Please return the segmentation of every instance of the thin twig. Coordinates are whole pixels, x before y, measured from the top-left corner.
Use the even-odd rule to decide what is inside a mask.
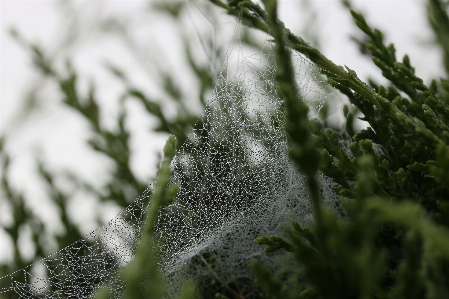
[[[211,266],[204,258],[201,254],[198,255],[202,261],[206,266],[208,269],[212,274],[222,285],[228,292],[232,294],[232,296],[236,299],[244,299],[244,297],[243,296],[239,294],[227,285],[218,275],[212,268]]]

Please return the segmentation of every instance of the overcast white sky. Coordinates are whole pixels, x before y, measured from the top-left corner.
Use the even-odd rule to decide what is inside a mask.
[[[35,201],[31,204],[43,218],[52,219],[55,211],[45,204],[45,194],[39,191],[40,186],[36,181],[34,158],[37,151],[53,169],[72,169],[83,177],[95,179],[104,176],[107,163],[91,153],[85,144],[87,126],[69,110],[62,107],[54,86],[47,86],[45,93],[49,97],[39,105],[43,107],[39,112],[18,120],[24,108],[27,88],[39,77],[32,67],[28,54],[7,33],[12,25],[29,40],[45,45],[51,44],[59,38],[58,34],[66,22],[61,16],[56,1],[7,1],[1,0],[0,11],[0,134],[7,133],[10,137],[7,148],[14,158],[12,178],[16,186],[24,190]],[[398,57],[409,54],[418,74],[426,80],[443,74],[438,50],[418,44],[430,40],[431,35],[425,18],[423,1],[355,1],[356,6],[365,12],[369,21],[386,32],[387,41],[395,41]],[[295,28],[319,26],[318,31],[322,37],[322,52],[335,62],[353,68],[363,79],[369,74],[375,74],[376,70],[369,61],[361,58],[354,44],[349,41],[349,34],[357,33],[349,15],[337,0],[316,0],[312,1],[318,12],[319,24],[301,24],[302,16],[297,1],[280,1],[281,17],[288,26]],[[95,79],[100,98],[107,102],[110,97],[115,99],[120,92],[102,70],[98,60],[107,57],[131,71],[139,68],[122,47],[115,46],[114,41],[100,41],[74,53],[75,64],[82,73]],[[132,165],[142,178],[148,178],[155,173],[156,154],[161,151],[166,136],[159,135],[147,136],[148,128],[154,124],[140,116],[137,106],[132,108],[135,121],[129,125],[140,131],[132,141],[136,156]],[[179,42],[171,32],[173,28],[163,17],[154,16],[149,31],[142,32],[142,36],[149,33],[161,44],[165,43],[165,56],[175,65],[179,50]],[[83,13],[96,13],[101,6],[128,16],[145,6],[143,1],[86,1],[80,1]],[[73,206],[74,217],[85,226],[86,233],[95,228],[84,219],[89,219],[88,199],[79,199]],[[8,222],[8,215],[2,212],[2,198],[0,198],[0,226]],[[147,77],[136,72],[135,79],[151,87],[153,83],[144,81]],[[0,259],[9,257],[4,247],[0,245]],[[112,218],[119,211],[112,209],[104,216]],[[5,243],[4,234],[0,228],[0,244]],[[199,18],[201,14],[193,14],[192,18]],[[115,114],[113,106],[110,110],[111,115]],[[155,56],[153,60],[162,60]]]

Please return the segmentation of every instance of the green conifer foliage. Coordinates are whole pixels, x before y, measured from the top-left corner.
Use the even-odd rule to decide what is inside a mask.
[[[350,67],[338,66],[300,37],[294,35],[277,17],[277,0],[263,0],[263,7],[249,0],[209,0],[231,15],[241,18],[245,25],[263,31],[273,37],[277,68],[276,85],[278,96],[285,101],[286,113],[285,127],[289,140],[289,153],[298,170],[306,176],[314,215],[314,223],[309,227],[303,227],[294,221],[284,229],[287,237],[275,236],[261,236],[253,241],[264,247],[267,254],[279,251],[292,256],[301,266],[292,268],[287,274],[277,275],[270,268],[255,259],[251,265],[256,279],[253,284],[259,298],[344,299],[395,298],[449,298],[449,80],[442,78],[426,84],[418,77],[408,55],[398,61],[393,44],[385,44],[382,31],[370,27],[362,13],[355,10],[349,1],[343,1],[358,28],[366,35],[360,46],[369,52],[373,62],[389,82],[385,87],[372,81],[364,83]],[[147,220],[134,259],[120,272],[125,284],[124,298],[157,298],[164,292],[164,280],[157,267],[159,244],[164,241],[156,239],[153,229],[159,209],[172,201],[177,192],[177,185],[170,186],[170,162],[177,148],[174,137],[170,137],[164,150],[164,155],[147,214]],[[92,147],[113,159],[117,165],[116,176],[124,179],[111,185],[110,193],[123,207],[127,203],[126,196],[112,186],[132,185],[133,190],[141,190],[143,184],[133,177],[128,165],[129,155],[121,146],[127,143],[128,135],[123,125],[126,113],[119,116],[120,130],[115,133],[104,131],[98,123],[98,113],[92,92],[81,100],[75,88],[76,74],[70,67],[67,76],[57,75],[38,48],[32,47],[38,63],[44,72],[59,83],[67,104],[82,114],[90,121],[97,136],[91,141]],[[307,118],[309,108],[296,88],[291,56],[292,51],[298,52],[317,65],[328,83],[348,98],[350,105],[343,108],[345,119],[345,135],[325,127],[320,122]],[[130,85],[125,96],[135,98],[142,102],[146,110],[160,120],[158,131],[175,134],[180,144],[187,139],[187,126],[192,126],[197,119],[196,115],[185,113],[173,121],[165,118],[160,105]],[[446,9],[447,3],[440,0],[428,0],[428,16],[438,44],[443,50],[445,68],[449,74],[449,18]],[[334,180],[334,191],[343,197],[344,218],[323,207],[317,177],[319,171]],[[211,87],[213,81],[204,70],[194,64],[192,57],[188,55],[192,68],[201,81],[201,100],[204,105],[205,90]],[[200,289],[190,282],[186,282],[179,298],[197,298],[211,291]],[[10,197],[17,198],[15,212],[21,220],[28,212],[23,206],[23,199],[8,188],[8,182],[3,179],[2,184]],[[166,78],[164,87],[172,99],[180,104],[182,97],[171,80]],[[359,112],[363,115],[360,119],[368,123],[369,127],[358,131],[354,125],[354,118]],[[96,293],[96,298],[110,298],[107,286]],[[220,280],[206,258],[199,256],[216,280]],[[53,179],[42,166],[41,174],[51,187]],[[236,298],[243,297],[222,282],[229,294]],[[172,7],[171,13],[176,16],[180,8]],[[17,227],[8,232],[17,238]],[[9,160],[5,158],[2,167],[7,170]],[[224,294],[217,293],[214,298],[227,298]],[[115,73],[123,79],[123,75],[115,68]],[[64,197],[55,191],[56,197]]]
[[[257,238],[256,243],[266,245],[266,253],[282,249],[293,253],[302,266],[296,273],[294,282],[276,277],[272,272],[255,261],[253,267],[257,277],[261,295],[267,298],[446,298],[449,294],[449,232],[447,225],[449,152],[446,81],[442,79],[427,86],[416,74],[407,55],[400,62],[396,58],[394,44],[384,44],[382,32],[369,26],[362,14],[353,10],[349,1],[343,1],[350,11],[355,23],[366,36],[365,48],[369,50],[373,62],[390,82],[389,86],[373,84],[369,86],[360,80],[350,68],[337,66],[299,37],[294,36],[276,17],[276,0],[264,0],[265,9],[250,1],[231,1],[226,4],[218,0],[211,0],[235,16],[241,8],[245,23],[274,36],[278,69],[278,90],[287,103],[287,129],[290,139],[290,153],[299,170],[307,176],[315,210],[315,224],[310,228],[302,228],[296,223],[286,230],[288,239],[273,236]],[[321,68],[329,83],[348,97],[352,108],[344,107],[347,136],[341,141],[338,133],[330,129],[322,129],[312,124],[307,118],[307,107],[303,104],[293,81],[289,48],[304,55]],[[315,173],[318,168],[326,175],[334,179],[336,192],[348,199],[342,202],[349,219],[341,220],[321,206],[314,182]],[[439,43],[446,51],[448,31],[443,29],[447,20],[447,13],[440,1],[429,1],[429,17]],[[364,114],[361,119],[369,123],[369,128],[356,132],[352,124],[356,110]]]
[[[255,284],[261,298],[445,298],[449,296],[449,270],[448,189],[449,162],[447,100],[444,80],[434,81],[428,86],[415,74],[408,55],[400,62],[396,59],[394,45],[384,45],[382,33],[368,25],[363,15],[353,10],[348,1],[343,2],[350,10],[355,23],[367,36],[365,47],[370,51],[373,61],[391,83],[386,87],[370,82],[370,86],[359,79],[354,71],[336,65],[302,39],[293,35],[277,18],[277,4],[275,0],[264,0],[265,9],[250,1],[232,1],[225,3],[218,0],[211,1],[236,16],[241,15],[245,24],[273,35],[278,69],[277,80],[278,95],[285,100],[287,111],[286,129],[290,140],[290,155],[300,171],[306,175],[314,209],[315,223],[307,229],[294,222],[286,229],[287,239],[276,236],[261,236],[254,241],[265,246],[265,252],[269,253],[280,250],[293,254],[302,266],[292,272],[289,277],[278,276],[255,260],[252,265],[256,278]],[[342,140],[336,131],[322,128],[320,123],[307,119],[308,110],[295,86],[290,55],[291,50],[300,52],[321,68],[329,83],[348,97],[352,106],[344,108],[347,136]],[[316,177],[318,169],[335,180],[335,191],[347,199],[342,201],[347,218],[342,219],[321,206]],[[363,114],[362,119],[371,125],[366,129],[356,132],[352,123],[357,110]],[[431,0],[431,14],[447,14]],[[433,26],[440,41],[444,33]],[[215,298],[223,298],[220,293]]]
[[[58,88],[61,95],[61,103],[79,116],[89,127],[89,138],[87,146],[100,155],[107,158],[112,165],[108,182],[100,188],[96,187],[90,182],[64,169],[57,171],[48,168],[42,158],[36,158],[38,175],[44,185],[50,202],[54,203],[61,216],[61,232],[55,236],[50,235],[42,220],[29,208],[27,195],[18,187],[11,184],[10,177],[14,162],[14,155],[5,149],[11,137],[7,134],[1,136],[0,149],[0,186],[3,198],[12,211],[13,221],[3,228],[12,241],[13,255],[11,262],[0,263],[0,277],[30,265],[30,260],[24,260],[20,252],[19,238],[22,230],[26,227],[30,227],[35,253],[31,260],[39,260],[52,253],[48,248],[48,239],[55,239],[57,251],[85,237],[79,225],[75,223],[68,213],[70,199],[76,194],[70,194],[55,182],[61,176],[67,177],[76,187],[76,192],[84,192],[99,200],[103,204],[115,205],[123,209],[148,187],[148,182],[142,181],[131,167],[131,140],[133,132],[126,124],[129,120],[130,116],[125,106],[128,101],[136,101],[142,104],[147,115],[156,119],[158,123],[154,131],[166,135],[173,134],[178,139],[177,146],[183,143],[199,115],[191,110],[188,103],[192,103],[179,87],[179,78],[165,70],[158,70],[166,97],[160,99],[146,93],[133,82],[124,71],[112,63],[107,63],[106,68],[117,80],[118,84],[123,85],[125,91],[116,100],[120,107],[120,113],[115,121],[117,125],[115,130],[108,129],[104,124],[104,108],[99,103],[96,85],[89,81],[89,91],[80,92],[80,81],[85,80],[68,60],[64,67],[58,68],[58,61],[51,56],[45,46],[25,39],[18,31],[12,29],[11,34],[28,54],[39,74]],[[190,88],[198,90],[200,106],[204,106],[206,96],[213,87],[213,80],[206,66],[192,55],[191,43],[184,41],[187,62],[187,66],[198,80],[197,85]],[[185,7],[184,3],[150,3],[162,14],[168,14],[175,20]],[[173,104],[177,113],[175,117],[168,116],[162,105],[168,103]],[[105,224],[99,219],[102,212],[98,211],[98,226]],[[218,52],[219,61],[223,54]],[[68,10],[71,3],[66,3]]]

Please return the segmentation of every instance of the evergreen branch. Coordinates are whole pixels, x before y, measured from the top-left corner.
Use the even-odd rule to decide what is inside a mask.
[[[308,118],[308,105],[303,101],[298,99],[299,93],[297,89],[294,74],[290,52],[285,46],[285,28],[279,21],[277,17],[277,0],[266,0],[264,3],[267,12],[262,11],[258,5],[256,12],[266,20],[272,29],[272,34],[275,39],[276,43],[275,51],[277,64],[279,69],[277,78],[278,84],[278,95],[285,98],[287,110],[287,120],[286,127],[291,143],[290,155],[301,172],[303,172],[306,176],[316,218],[319,224],[321,216],[321,208],[319,190],[318,184],[315,177],[320,165],[321,155],[317,148],[318,138],[312,135],[310,128],[314,125]]]
[[[444,6],[447,7],[447,3],[445,3],[440,0],[429,0],[427,14],[428,20],[433,30],[437,41],[444,54],[443,57],[445,69],[447,74],[449,75],[449,16]]]
[[[381,219],[386,222],[393,222],[404,225],[422,236],[424,240],[428,250],[432,251],[433,256],[443,257],[445,260],[449,261],[449,229],[437,225],[428,219],[425,212],[417,205],[410,202],[394,203],[389,203],[379,199],[371,198],[365,202],[367,209],[371,211],[376,211]]]
[[[415,120],[414,121],[387,99],[379,95],[371,88],[358,78],[357,74],[352,70],[345,66],[346,70],[342,67],[335,64],[321,53],[319,50],[311,46],[301,38],[296,36],[279,21],[276,19],[277,24],[285,37],[284,41],[289,47],[305,56],[318,66],[322,70],[319,70],[331,80],[342,83],[344,82],[346,86],[362,96],[370,103],[380,108],[391,119],[402,126],[408,127],[412,132],[416,132],[428,142],[435,146],[443,142],[438,136]],[[209,0],[213,3],[227,10],[228,13],[237,17],[241,16],[247,25],[260,30],[274,37],[276,31],[269,19],[267,12],[263,10],[260,6],[248,0],[240,1],[231,1],[228,5],[218,0]],[[244,8],[241,12],[237,7]]]
[[[160,255],[160,241],[155,232],[156,221],[161,208],[170,204],[174,198],[179,189],[179,185],[169,185],[171,173],[170,166],[171,161],[176,152],[176,140],[174,136],[170,136],[164,148],[164,156],[157,174],[157,179],[154,185],[154,191],[151,197],[150,203],[146,212],[146,220],[142,232],[140,241],[138,244],[135,257],[129,264],[122,269],[120,273],[126,285],[122,299],[138,299],[157,298],[163,293],[165,286],[165,281],[162,274],[158,268],[158,259]],[[107,286],[98,291],[95,297],[97,299],[103,299],[110,298],[110,293]],[[185,296],[195,292],[190,289]]]

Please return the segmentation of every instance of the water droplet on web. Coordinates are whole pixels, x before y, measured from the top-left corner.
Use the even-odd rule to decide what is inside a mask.
[[[161,211],[155,231],[165,240],[160,268],[168,279],[165,297],[170,298],[177,293],[180,283],[186,278],[203,277],[202,266],[193,256],[206,252],[215,252],[214,269],[224,281],[232,281],[234,277],[253,279],[252,274],[245,265],[250,258],[257,255],[266,265],[273,265],[273,258],[277,254],[265,255],[261,246],[255,246],[253,240],[262,235],[283,235],[282,224],[294,220],[303,225],[308,223],[312,217],[307,190],[303,176],[298,172],[288,156],[287,138],[283,126],[285,111],[275,88],[275,65],[271,64],[271,47],[266,41],[263,51],[251,50],[241,44],[239,35],[242,24],[238,24],[235,30],[234,41],[228,49],[222,70],[218,73],[212,99],[208,102],[208,108],[187,139],[197,141],[185,143],[174,158],[172,183],[179,183],[181,188],[173,205],[180,207]],[[152,183],[147,190],[116,218],[92,233],[83,241],[77,242],[38,262],[48,268],[48,277],[34,279],[30,278],[30,266],[0,280],[1,292],[16,293],[22,298],[31,298],[37,295],[62,294],[68,298],[87,298],[91,292],[106,281],[113,289],[113,298],[119,298],[123,290],[123,283],[117,275],[118,269],[130,261],[139,239],[147,206],[146,202],[153,188]],[[311,117],[317,114],[329,96],[322,83],[318,84],[319,72],[310,62],[300,55],[293,55],[298,87],[306,103],[319,102],[311,112]],[[329,187],[323,188],[324,202],[334,203],[336,199]],[[192,263],[197,273],[182,271],[183,267]],[[323,186],[332,186],[326,178],[322,177]]]

